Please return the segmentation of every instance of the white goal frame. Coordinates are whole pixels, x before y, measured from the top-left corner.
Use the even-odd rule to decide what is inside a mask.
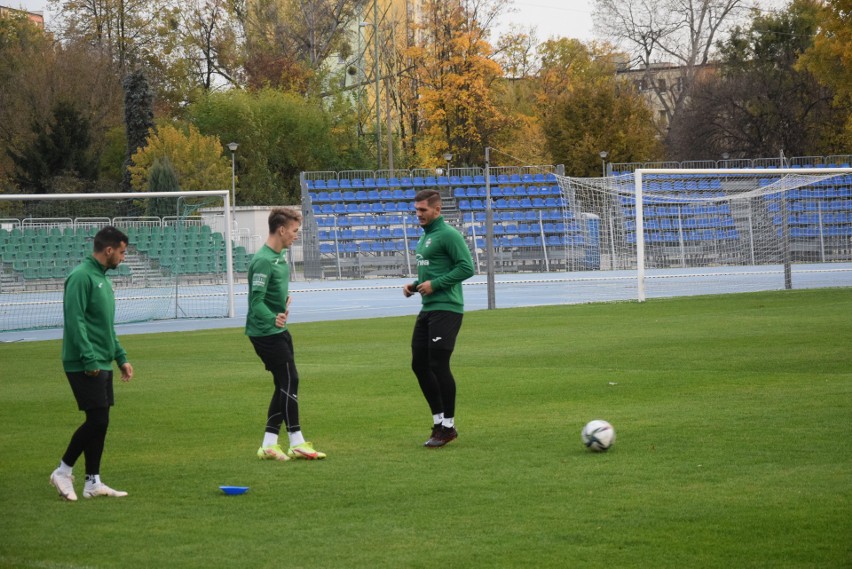
[[[206,191],[149,192],[101,193],[37,194],[0,194],[0,201],[46,200],[94,200],[115,199],[119,200],[136,199],[194,197],[219,197],[224,199],[224,214],[227,226],[232,217],[232,209],[229,190],[208,190]],[[236,315],[232,241],[229,230],[225,240],[225,253],[228,317],[233,319]]]

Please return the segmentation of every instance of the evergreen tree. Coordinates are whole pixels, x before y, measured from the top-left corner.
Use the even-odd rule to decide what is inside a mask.
[[[127,136],[127,152],[123,169],[122,184],[122,191],[131,192],[131,179],[129,168],[133,163],[132,156],[139,149],[145,147],[149,132],[155,129],[153,118],[153,94],[143,70],[137,70],[127,76],[123,82],[125,97],[125,120]]]
[[[19,153],[9,149],[7,151],[15,166],[15,180],[22,191],[33,193],[48,193],[51,189],[51,180],[58,176],[70,176],[93,182],[97,178],[98,168],[98,157],[90,150],[92,141],[90,123],[70,102],[60,102],[54,107],[48,124],[42,125],[33,120],[31,127],[35,136],[34,140]]]
[[[148,190],[151,192],[176,192],[180,190],[177,175],[168,157],[156,158],[151,166],[148,183]],[[147,201],[145,216],[160,216],[175,215],[175,209],[174,200],[161,198],[152,198]]]

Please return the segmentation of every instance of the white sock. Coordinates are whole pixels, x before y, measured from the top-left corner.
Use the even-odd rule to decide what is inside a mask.
[[[278,434],[266,432],[263,440],[262,447],[268,447],[273,446],[278,444]]]
[[[305,440],[301,431],[296,431],[298,432],[288,433],[291,448],[292,447],[297,446],[304,443]]]
[[[438,413],[440,414],[434,414],[433,417],[433,421],[434,425],[441,424],[444,419],[444,417],[443,413]]]
[[[449,418],[444,418],[442,422],[443,427],[448,428],[453,428],[454,426],[454,417],[447,417]]]
[[[73,473],[72,472],[73,467],[68,465],[62,461],[60,461],[60,465],[57,469],[61,474],[69,476]]]
[[[86,486],[93,486],[101,483],[100,478],[100,476],[96,474],[97,475],[87,475],[86,478],[86,483],[85,481]]]

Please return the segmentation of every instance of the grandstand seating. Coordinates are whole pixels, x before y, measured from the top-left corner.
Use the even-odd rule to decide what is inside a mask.
[[[92,226],[68,226],[50,225],[49,221],[43,220],[43,226],[6,229],[0,229],[0,258],[3,264],[26,281],[54,279],[64,279],[72,268],[92,250],[92,238],[99,228]],[[143,263],[160,270],[162,274],[189,274],[202,275],[222,272],[225,262],[224,236],[220,233],[211,231],[210,227],[201,225],[186,225],[180,235],[174,227],[146,226],[122,228],[130,239],[129,253],[139,255]],[[235,272],[245,272],[251,257],[242,246],[234,246],[233,251]],[[133,273],[128,263],[121,265],[111,273],[115,278],[131,277]]]
[[[450,222],[456,224],[467,238],[472,250],[483,249],[485,236],[486,188],[484,174],[472,171],[449,176],[403,175],[396,177],[375,177],[370,174],[357,177],[349,177],[331,172],[308,172],[303,174],[303,202],[306,215],[311,215],[316,222],[318,254],[329,259],[359,258],[359,267],[371,261],[377,262],[415,249],[421,230],[413,213],[413,200],[417,191],[424,188],[440,189],[445,199],[444,212]],[[493,175],[491,189],[496,247],[505,255],[526,260],[546,257],[546,248],[581,248],[586,246],[586,230],[575,216],[552,174],[510,172]]]
[[[780,237],[783,231],[782,207],[786,209],[788,230],[795,259],[810,260],[826,260],[825,256],[832,257],[836,249],[844,259],[848,253],[852,236],[852,174],[821,181],[805,188],[789,191],[784,204],[777,200],[769,203],[767,207],[775,230]],[[769,179],[761,182],[769,184]]]

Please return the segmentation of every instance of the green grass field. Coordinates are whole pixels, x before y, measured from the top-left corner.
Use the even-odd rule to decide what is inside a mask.
[[[466,316],[453,364],[460,392],[456,419],[460,438],[441,450],[423,449],[432,420],[409,366],[409,337],[414,317],[301,324],[292,327],[301,377],[302,423],[306,436],[329,455],[327,461],[275,463],[256,460],[272,381],[239,329],[122,337],[137,372],[133,383],[119,385],[102,470],[105,483],[131,492],[128,498],[63,502],[47,482],[81,417],[60,367],[58,341],[0,345],[0,566],[47,568],[244,568],[691,567],[852,567],[852,348],[852,289],[824,289],[617,303],[472,312]],[[579,432],[594,417],[610,420],[619,437],[610,453],[592,454],[580,446]],[[217,488],[222,484],[251,486],[246,496],[226,497]],[[75,469],[81,495],[83,459]]]

